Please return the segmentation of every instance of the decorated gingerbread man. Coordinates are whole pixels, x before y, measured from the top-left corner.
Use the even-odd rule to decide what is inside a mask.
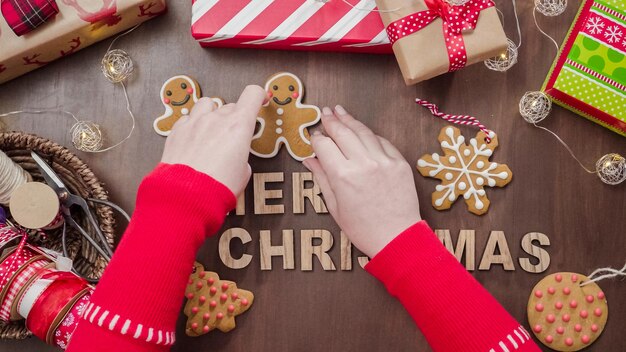
[[[172,128],[178,119],[183,116],[188,115],[195,104],[201,96],[201,90],[199,85],[196,80],[188,76],[182,75],[177,75],[167,80],[162,87],[160,92],[160,96],[165,109],[165,113],[156,119],[153,125],[156,132],[163,136],[168,136]],[[218,98],[211,98],[220,108],[224,102]]]
[[[259,130],[253,137],[251,148],[251,153],[259,157],[270,158],[277,154],[282,144],[286,146],[289,153],[294,159],[301,161],[314,155],[310,142],[310,136],[306,128],[315,124],[320,120],[321,115],[320,110],[317,106],[301,104],[304,93],[304,88],[300,79],[292,73],[282,72],[271,76],[266,83],[265,88],[270,98],[267,104],[263,106],[259,113],[257,120],[260,124]]]

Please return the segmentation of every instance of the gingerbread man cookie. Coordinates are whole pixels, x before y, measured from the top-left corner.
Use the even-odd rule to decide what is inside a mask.
[[[301,161],[314,155],[310,142],[310,135],[306,128],[319,122],[321,115],[320,109],[316,106],[310,105],[305,105],[301,103],[304,93],[304,88],[300,79],[292,73],[282,72],[271,76],[266,83],[265,88],[270,98],[267,104],[263,106],[259,113],[257,120],[260,124],[259,130],[253,137],[251,148],[251,153],[259,157],[268,158],[274,157],[279,151],[282,144],[286,146],[289,153],[294,159]]]
[[[435,209],[440,210],[449,209],[460,195],[464,198],[470,212],[481,215],[487,212],[490,204],[484,188],[497,186],[502,187],[508,184],[512,178],[512,173],[507,165],[488,161],[498,144],[497,136],[492,132],[490,144],[485,141],[486,134],[480,131],[475,138],[470,139],[469,145],[465,144],[465,139],[457,128],[448,126],[442,129],[438,139],[441,145],[444,155],[436,153],[424,155],[418,160],[417,169],[423,176],[435,178],[441,180],[441,184],[436,186],[436,190],[432,195],[432,203]]]
[[[181,75],[177,75],[167,80],[162,87],[160,92],[160,96],[165,109],[165,113],[156,119],[153,124],[155,131],[162,136],[168,136],[177,120],[183,116],[188,115],[195,104],[201,96],[201,90],[197,81],[189,76]],[[223,104],[223,100],[219,98],[211,98],[220,108]]]
[[[186,335],[191,336],[200,336],[216,328],[223,332],[227,332],[235,328],[235,316],[239,315],[248,310],[252,304],[254,299],[253,293],[246,290],[238,289],[236,283],[220,279],[217,273],[204,270],[202,265],[196,261],[185,292],[187,300],[183,313],[188,317],[186,327]]]
[[[589,280],[585,275],[567,272],[563,272],[549,275],[536,284],[530,296],[527,307],[528,319],[531,329],[539,341],[550,348],[559,351],[577,351],[587,347],[595,341],[601,334],[606,324],[608,316],[608,307],[606,297],[598,285],[594,282],[580,286]]]

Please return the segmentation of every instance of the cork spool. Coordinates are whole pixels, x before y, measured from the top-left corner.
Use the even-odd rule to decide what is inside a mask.
[[[29,229],[53,229],[63,225],[59,214],[60,202],[56,192],[49,186],[40,182],[30,182],[21,185],[13,192],[10,202],[10,211],[13,218],[19,225]]]

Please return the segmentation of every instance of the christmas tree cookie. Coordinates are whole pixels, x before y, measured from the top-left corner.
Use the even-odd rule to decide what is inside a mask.
[[[227,332],[235,328],[235,317],[248,310],[253,303],[254,295],[250,291],[239,289],[234,282],[220,279],[217,273],[204,270],[202,264],[195,262],[193,271],[190,277],[185,293],[187,300],[183,313],[188,317],[186,325],[186,335],[191,336],[200,336],[216,328],[223,332]]]

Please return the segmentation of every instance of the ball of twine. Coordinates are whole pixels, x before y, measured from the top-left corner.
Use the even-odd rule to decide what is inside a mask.
[[[124,50],[118,49],[109,50],[104,56],[101,62],[101,69],[105,77],[112,83],[119,83],[124,81],[132,75],[134,68],[132,59]]]
[[[538,123],[547,117],[551,111],[552,103],[546,94],[540,91],[533,91],[529,92],[526,92],[519,102],[519,111],[521,116],[529,123]]]
[[[446,2],[453,6],[461,6],[466,4],[470,0],[446,0]]]
[[[32,176],[19,165],[12,161],[4,152],[0,151],[0,204],[8,205],[14,190],[24,183],[32,181]]]
[[[508,70],[516,64],[518,59],[518,47],[514,42],[507,38],[507,48],[506,52],[492,58],[490,58],[484,61],[485,66],[491,70],[500,72],[504,72]]]
[[[564,12],[567,6],[567,0],[534,0],[535,6],[537,11],[546,16],[552,17],[557,16]]]
[[[92,152],[99,151],[103,145],[103,137],[99,125],[96,124],[90,121],[77,121],[72,127],[70,131],[72,143],[76,149],[87,152]]]
[[[597,161],[596,166],[596,170],[599,178],[605,183],[611,185],[616,185],[621,183],[626,180],[626,159],[620,155],[615,153],[611,153],[605,155]]]

